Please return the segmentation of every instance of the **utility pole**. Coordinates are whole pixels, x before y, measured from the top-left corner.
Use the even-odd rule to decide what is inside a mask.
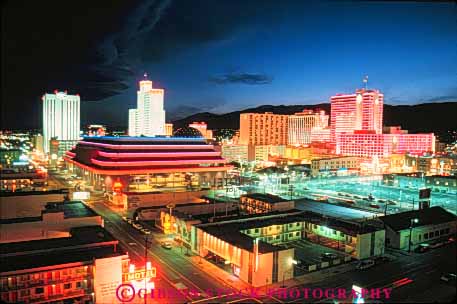
[[[145,268],[147,264],[148,250],[148,238],[149,237],[145,236],[145,245],[144,258],[144,262]],[[144,297],[144,303],[146,304],[147,302],[147,279],[144,279],[144,285],[145,290]]]

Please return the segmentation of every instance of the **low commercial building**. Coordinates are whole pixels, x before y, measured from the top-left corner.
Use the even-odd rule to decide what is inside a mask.
[[[341,156],[339,157],[324,158],[318,159],[313,159],[311,162],[311,174],[315,177],[329,175],[342,175],[355,174],[360,171],[360,164],[361,160],[357,157],[349,156]]]
[[[2,303],[112,303],[116,302],[115,290],[123,281],[123,273],[128,272],[129,262],[128,255],[118,248],[118,241],[100,226],[72,228],[68,237],[0,244],[0,257],[2,261],[0,268],[0,298]]]
[[[253,193],[249,194],[243,195],[240,198],[240,204],[239,206],[241,211],[249,214],[264,213],[275,211],[282,211],[287,210],[294,209],[296,203],[292,200],[287,200],[275,195],[270,194],[266,193]]]
[[[430,188],[434,191],[436,192],[451,193],[457,194],[457,175],[451,176],[432,175],[434,176],[426,176],[425,179],[425,187]]]
[[[0,220],[0,243],[5,243],[43,239],[64,237],[68,237],[72,228],[79,227],[96,225],[97,226],[103,226],[103,220],[101,216],[97,214],[83,203],[79,201],[62,202],[47,203],[41,212],[40,216],[28,217],[19,217]]]
[[[199,217],[183,219],[185,226],[176,221],[177,226],[183,226],[184,233],[177,234],[190,245],[189,249],[203,257],[210,257],[215,256],[225,270],[237,276],[242,280],[254,286],[260,286],[292,278],[294,274],[295,247],[276,246],[303,239],[339,250],[347,256],[357,259],[363,259],[384,254],[385,232],[383,227],[370,222],[355,223],[327,217],[313,212],[304,212],[295,209],[281,212],[277,211],[261,214],[251,214],[247,216],[233,216],[214,218],[205,222]]]
[[[446,154],[436,153],[438,154],[415,155],[407,154],[405,157],[405,161],[406,165],[410,167],[414,170],[423,172],[428,175],[453,175],[457,174],[457,155],[449,153],[450,154]]]
[[[380,217],[379,219],[384,222],[386,229],[386,246],[403,250],[413,250],[423,243],[429,243],[455,235],[457,224],[457,217],[439,206],[434,207],[404,212]]]
[[[457,176],[453,176],[437,175],[427,176],[422,172],[413,172],[411,173],[405,173],[387,174],[383,175],[383,183],[388,186],[393,186],[403,188],[421,189],[422,188],[431,188],[433,192],[450,193],[457,193]]]
[[[0,191],[0,219],[22,218],[31,217],[39,217],[47,204],[51,202],[63,202],[68,193],[68,189],[59,189],[61,190],[39,191],[28,191],[12,192]]]

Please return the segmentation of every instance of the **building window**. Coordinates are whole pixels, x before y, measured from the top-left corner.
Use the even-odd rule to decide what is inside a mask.
[[[449,234],[450,230],[450,228],[446,228],[445,231],[446,234]]]
[[[340,232],[340,236],[343,237],[344,235],[344,233],[342,232]]]
[[[298,236],[300,235],[300,232],[296,232],[295,235]]]
[[[44,292],[44,288],[42,287],[38,287],[36,288],[35,289],[35,294],[43,294]]]
[[[65,284],[64,285],[64,289],[69,289],[73,286],[72,285],[71,283],[67,283]]]
[[[425,233],[424,235],[424,239],[428,239],[429,237],[428,233]]]
[[[255,230],[255,233],[259,233],[259,229],[257,227]]]
[[[443,229],[441,230],[440,231],[440,235],[443,235],[445,232],[445,230]]]
[[[317,225],[315,224],[313,225],[314,229],[317,229]]]
[[[333,234],[337,235],[336,234],[338,233],[334,230],[332,230]]]
[[[300,223],[298,222],[297,221],[296,226],[300,226]]]
[[[82,282],[78,281],[80,282],[76,282],[76,288],[81,288],[82,286]]]
[[[26,290],[21,290],[20,295],[22,296],[20,297],[29,296],[30,294],[30,290],[28,289],[24,289]]]

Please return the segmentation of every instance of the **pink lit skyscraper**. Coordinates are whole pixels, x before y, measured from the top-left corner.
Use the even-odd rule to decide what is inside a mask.
[[[382,134],[383,110],[383,94],[376,90],[358,89],[355,94],[338,94],[331,97],[331,139],[335,142],[337,134],[344,133],[352,133],[357,130],[373,131],[377,134]]]

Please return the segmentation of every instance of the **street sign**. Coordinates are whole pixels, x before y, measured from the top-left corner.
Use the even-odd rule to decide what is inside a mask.
[[[425,189],[420,189],[419,192],[419,199],[430,199],[431,193],[431,188],[423,188]]]

